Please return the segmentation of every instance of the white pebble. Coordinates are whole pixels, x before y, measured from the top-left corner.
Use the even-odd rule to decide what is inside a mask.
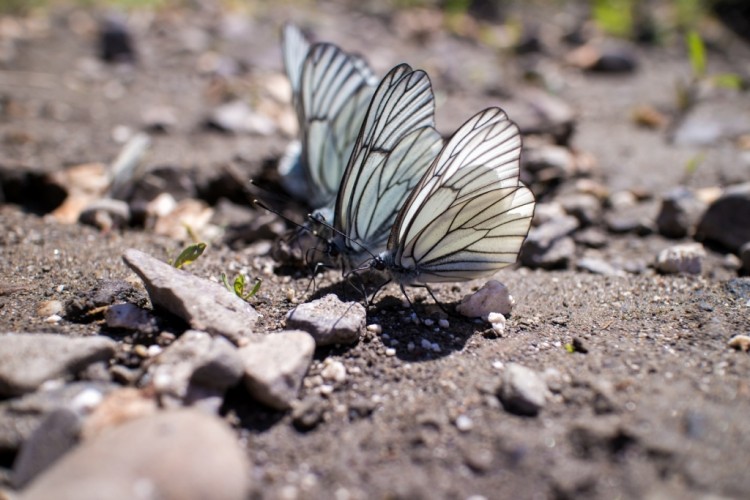
[[[334,392],[334,388],[332,385],[328,384],[324,384],[320,386],[319,386],[318,390],[321,395],[329,395]]]
[[[407,350],[409,351],[413,351],[415,348],[415,344],[413,342],[409,342],[407,345]]]
[[[502,336],[504,334],[506,323],[505,317],[501,314],[497,313],[491,313],[493,321],[491,321],[491,325],[493,330],[498,336]],[[489,314],[488,317],[489,320]]]
[[[340,383],[346,380],[347,370],[342,362],[328,358],[324,362],[324,366],[321,371],[321,375],[324,380]]]
[[[395,356],[396,352],[396,349],[392,348],[387,348],[385,351],[386,356],[391,357]]]
[[[158,355],[163,351],[162,347],[156,344],[152,344],[154,345],[149,346],[147,350],[148,356],[150,357],[154,357]]]
[[[435,343],[432,343],[431,345],[431,349],[435,352],[441,352],[441,348],[439,344]]]
[[[492,323],[501,322],[505,322],[506,320],[505,316],[503,314],[495,312],[490,312],[487,316],[487,322]]]
[[[43,320],[47,323],[59,323],[62,319],[62,317],[57,314],[53,314]]]
[[[433,325],[434,323],[433,319],[427,318],[423,320],[423,324],[428,327]]]
[[[98,390],[89,388],[84,390],[75,397],[71,404],[72,408],[77,411],[83,413],[89,413],[100,404],[103,399],[103,394]]]
[[[430,350],[432,347],[432,345],[430,341],[426,339],[423,338],[421,341],[421,346],[423,349]]]
[[[457,429],[462,432],[467,432],[473,428],[473,422],[469,416],[461,414],[457,417],[455,423]]]
[[[370,333],[381,334],[382,332],[382,326],[378,324],[371,324],[366,326],[367,331],[372,332]]]
[[[438,325],[442,328],[448,328],[450,325],[449,321],[446,319],[440,319],[438,323]]]

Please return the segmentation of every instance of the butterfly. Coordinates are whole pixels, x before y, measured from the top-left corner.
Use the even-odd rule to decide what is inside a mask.
[[[321,217],[331,220],[328,214],[334,202],[343,173],[378,80],[374,73],[361,57],[346,52],[335,45],[327,43],[311,44],[302,32],[294,24],[287,24],[283,29],[283,56],[286,73],[292,87],[293,101],[300,127],[300,138],[288,147],[278,166],[284,188],[294,196],[305,201],[314,209],[323,209]]]
[[[442,138],[435,128],[434,114],[435,108],[433,92],[428,75],[423,70],[413,70],[408,64],[400,64],[387,73],[374,93],[339,186],[328,247],[328,254],[342,261],[342,267],[355,267],[385,248],[391,228],[398,212],[410,192],[425,172],[442,147]]]
[[[408,300],[404,285],[427,287],[428,283],[465,281],[487,276],[515,262],[529,230],[535,207],[534,194],[519,180],[521,140],[519,129],[501,109],[495,107],[481,111],[464,123],[447,142],[417,183],[400,209],[389,234],[386,249],[370,260],[368,266],[385,273],[390,281],[396,281]]]

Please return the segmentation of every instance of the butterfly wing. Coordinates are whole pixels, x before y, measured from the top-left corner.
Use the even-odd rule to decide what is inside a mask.
[[[323,43],[313,45],[304,61],[300,83],[300,121],[302,128],[302,158],[310,189],[310,204],[314,207],[323,207],[333,203],[344,171],[376,84],[376,78],[365,62],[360,58],[347,53],[335,45]]]
[[[282,33],[282,44],[283,60],[286,73],[292,89],[293,103],[299,115],[299,101],[300,89],[303,67],[306,58],[310,49],[311,45],[308,39],[296,25],[288,23],[284,25]]]
[[[414,282],[439,282],[469,280],[488,274],[514,262],[529,229],[534,210],[534,195],[519,180],[521,140],[517,126],[499,108],[489,108],[473,117],[462,126],[448,142],[410,195],[399,214],[390,234],[388,245],[396,268],[415,271]]]
[[[374,253],[384,249],[391,226],[404,200],[442,147],[442,139],[434,128],[434,98],[428,75],[422,71],[414,71],[405,63],[392,69],[383,79],[374,94],[341,183],[337,200],[334,227],[348,237],[344,243],[353,254],[364,248]]]

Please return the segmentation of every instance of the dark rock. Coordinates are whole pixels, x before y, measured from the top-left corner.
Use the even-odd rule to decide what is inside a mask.
[[[324,297],[298,306],[287,314],[286,327],[292,329],[299,329],[310,333],[318,346],[337,344],[350,344],[356,342],[364,330],[366,321],[366,311],[361,304],[354,302],[342,302],[334,294],[329,294]]]
[[[659,213],[656,219],[656,223],[659,233],[670,238],[683,238],[687,236],[692,236],[699,221],[706,209],[707,205],[695,196],[693,192],[683,187],[679,187],[671,191],[664,196]]]
[[[104,306],[108,306],[120,302],[127,302],[137,304],[143,306],[147,304],[147,299],[143,292],[135,289],[131,284],[123,280],[99,280],[96,284],[90,291],[82,293],[70,300],[66,305],[65,315],[67,319],[74,321],[91,321],[98,319],[98,315]]]
[[[608,49],[600,54],[597,60],[593,63],[589,69],[594,72],[607,73],[632,73],[636,69],[638,65],[636,57],[634,53],[628,50],[622,49]]]
[[[155,307],[160,307],[183,319],[194,329],[225,337],[237,345],[253,335],[253,329],[259,317],[258,313],[245,301],[219,284],[198,277],[186,271],[178,269],[137,250],[129,249],[123,255],[124,262],[141,277]]]
[[[741,269],[746,273],[750,273],[750,242],[747,242],[740,248],[739,253],[739,257],[741,261]]]
[[[538,267],[549,269],[565,267],[574,254],[575,250],[575,243],[568,235],[579,227],[579,221],[573,216],[563,216],[551,220],[537,227],[532,228],[523,246],[519,257],[522,264],[533,268]]]
[[[105,337],[69,337],[62,335],[38,333],[26,333],[20,334],[11,333],[0,335],[0,396],[15,396],[34,391],[45,381],[61,378],[72,378],[78,371],[95,362],[110,359],[114,354],[117,342]]]
[[[607,228],[610,232],[618,234],[629,233],[634,233],[643,236],[651,234],[655,231],[655,217],[656,207],[651,203],[639,203],[634,205],[617,207],[605,214],[604,219]]]
[[[245,451],[237,442],[236,436],[221,420],[193,410],[166,411],[132,420],[89,439],[59,460],[36,479],[22,494],[23,500],[37,500],[53,498],[106,498],[110,500],[129,500],[144,496],[143,487],[148,488],[148,497],[155,498],[194,500],[212,498],[231,500],[243,500],[248,498],[250,483],[249,467]]]
[[[99,54],[102,59],[107,62],[126,62],[131,63],[136,61],[136,55],[131,36],[127,26],[122,18],[115,16],[108,16],[100,23],[99,38]]]
[[[746,277],[736,278],[731,279],[727,282],[725,286],[728,292],[735,297],[742,300],[750,300],[750,278]]]
[[[128,186],[124,186],[121,191],[123,198],[127,200],[133,213],[134,221],[141,224],[145,220],[149,203],[163,193],[168,193],[177,201],[197,197],[197,188],[195,182],[190,172],[178,166],[165,165],[154,168],[136,179]]]
[[[720,198],[711,204],[701,219],[696,232],[696,239],[720,244],[736,254],[745,243],[750,242],[750,183],[746,183],[727,188]]]

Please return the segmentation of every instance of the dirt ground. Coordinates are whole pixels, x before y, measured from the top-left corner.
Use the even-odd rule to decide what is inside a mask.
[[[240,387],[231,391],[222,409],[250,456],[257,498],[747,498],[750,493],[750,432],[750,355],[726,346],[732,335],[750,333],[750,280],[739,278],[723,254],[710,249],[700,276],[660,275],[648,267],[660,250],[676,243],[657,235],[607,235],[607,245],[595,255],[611,263],[641,263],[642,272],[609,277],[568,268],[553,271],[518,267],[502,270],[496,277],[509,287],[517,303],[503,336],[494,336],[486,323],[449,318],[449,329],[413,325],[397,287],[388,288],[368,313],[367,322],[382,325],[383,334],[366,333],[356,345],[318,349],[314,358],[340,360],[347,369],[347,378],[324,397],[316,392],[322,363],[314,363],[299,395],[310,417],[308,430],[299,428],[291,414],[273,411],[253,402]],[[134,12],[128,19],[138,53],[137,65],[105,65],[96,58],[96,11],[61,10],[23,25],[15,43],[16,54],[0,68],[0,95],[5,101],[0,128],[2,168],[42,175],[76,164],[112,161],[121,148],[116,130],[143,128],[143,112],[164,105],[175,110],[176,120],[165,133],[154,134],[145,167],[178,166],[209,180],[230,165],[250,178],[283,152],[290,134],[226,134],[204,127],[205,116],[217,103],[217,89],[260,101],[264,80],[282,74],[279,28],[289,18],[308,28],[317,37],[365,54],[380,75],[402,60],[428,70],[438,95],[437,127],[446,135],[477,110],[495,104],[512,111],[526,85],[523,68],[534,67],[578,114],[571,147],[591,154],[598,164],[591,177],[612,190],[646,190],[655,201],[669,188],[687,183],[691,187],[722,186],[750,178],[747,154],[730,139],[699,146],[670,144],[665,130],[640,128],[632,120],[632,109],[643,104],[674,111],[676,82],[690,79],[688,59],[680,43],[631,46],[639,67],[634,73],[610,75],[589,74],[564,62],[563,27],[579,9],[549,11],[526,6],[509,10],[511,18],[537,26],[545,51],[520,56],[445,30],[415,35],[404,15],[369,6],[356,8],[336,2],[316,6],[304,2],[275,7],[262,3],[240,11],[173,9],[154,13]],[[55,196],[42,190],[0,207],[0,331],[51,331],[74,335],[112,334],[100,322],[49,324],[36,308],[50,298],[64,302],[90,290],[100,279],[133,279],[120,258],[124,249],[135,247],[167,261],[185,243],[138,228],[104,231],[80,224],[63,225],[46,215]],[[263,274],[275,264],[256,244],[234,249],[217,241],[189,270],[204,278],[243,268],[266,279],[253,304],[263,316],[261,331],[279,330],[295,296],[304,300],[309,278],[305,273],[285,270]],[[550,390],[545,408],[534,418],[506,413],[495,394],[504,367],[512,361],[544,374]],[[709,72],[748,72],[750,48],[716,24],[709,25],[717,47],[709,53]],[[438,298],[450,306],[481,283],[436,286]],[[200,69],[218,57],[240,75],[224,81]],[[750,105],[747,93],[727,93],[709,98],[741,111]],[[345,294],[338,272],[322,275],[316,295],[332,290]],[[420,310],[433,319],[444,317],[423,292],[414,291]],[[704,160],[692,175],[685,177],[686,164],[699,153]],[[420,348],[423,339],[440,344],[440,352]],[[395,357],[384,353],[397,345]]]

